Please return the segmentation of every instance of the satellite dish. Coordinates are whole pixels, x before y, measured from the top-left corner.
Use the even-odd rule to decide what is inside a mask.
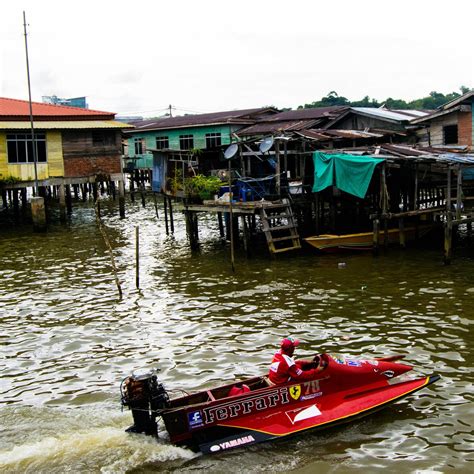
[[[268,151],[272,148],[274,141],[273,137],[271,136],[263,139],[259,146],[259,149],[261,153],[264,153]]]
[[[224,155],[225,159],[229,160],[235,156],[238,151],[239,148],[237,144],[234,143],[227,147],[227,148],[224,153]]]

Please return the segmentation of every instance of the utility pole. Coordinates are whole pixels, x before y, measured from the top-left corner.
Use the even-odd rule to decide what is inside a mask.
[[[29,104],[29,108],[31,131],[32,149],[34,165],[35,183],[35,196],[31,198],[31,210],[34,230],[38,232],[42,232],[46,230],[46,212],[44,198],[39,196],[38,172],[37,169],[37,152],[34,131],[33,113],[32,108],[31,90],[29,66],[28,48],[27,39],[26,18],[25,11],[23,11],[25,46],[27,73],[28,84]]]
[[[170,103],[169,108],[169,117],[172,118],[172,106]]]
[[[35,183],[35,193],[37,197],[39,194],[38,176],[37,165],[37,153],[35,140],[34,129],[33,114],[32,110],[31,87],[30,79],[29,62],[28,50],[27,35],[27,28],[25,11],[23,11],[24,28],[25,46],[26,59],[27,77],[28,86],[29,102],[29,108],[31,131],[32,148],[34,165]]]

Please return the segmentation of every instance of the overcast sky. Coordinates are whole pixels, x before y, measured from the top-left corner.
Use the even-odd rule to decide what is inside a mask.
[[[0,5],[0,96],[22,99],[28,99],[26,75],[22,10],[26,10],[33,100],[41,101],[43,95],[66,97],[88,96],[89,108],[142,116],[159,115],[170,103],[178,109],[175,113],[216,111],[264,106],[293,107],[316,100],[333,90],[350,99],[359,99],[366,95],[382,100],[388,97],[412,99],[427,95],[430,91],[451,92],[463,85],[474,88],[474,36],[472,27],[474,4],[471,0],[341,0],[333,1],[299,0],[240,0],[236,2],[203,0],[144,1],[100,0],[63,1],[43,0],[1,0]]]

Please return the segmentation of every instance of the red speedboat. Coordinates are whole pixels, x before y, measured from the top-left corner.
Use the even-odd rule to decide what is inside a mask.
[[[396,362],[404,356],[396,356],[372,359],[356,359],[333,354],[323,354],[317,357],[324,368],[313,380],[298,383],[291,382],[281,385],[273,385],[266,376],[256,377],[177,398],[171,399],[154,371],[136,371],[122,382],[122,404],[132,409],[134,425],[127,430],[157,436],[156,417],[161,416],[172,443],[186,446],[204,453],[214,453],[273,439],[286,437],[308,430],[321,429],[365,416],[399,400],[439,379],[438,375],[425,376],[406,380],[394,380],[398,376],[411,370],[412,366]]]

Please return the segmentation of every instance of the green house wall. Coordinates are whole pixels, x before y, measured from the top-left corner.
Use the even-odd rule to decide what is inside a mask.
[[[169,137],[169,149],[180,150],[180,135],[193,135],[194,139],[194,148],[199,149],[206,149],[206,134],[211,133],[221,133],[221,142],[223,146],[232,143],[232,133],[241,128],[241,126],[231,125],[219,125],[215,126],[196,127],[151,131],[135,131],[128,135],[128,158],[134,158],[135,168],[151,168],[153,159],[152,153],[146,151],[150,149],[156,149],[156,139],[162,137]],[[145,144],[145,153],[137,155],[135,153],[134,141],[138,138],[144,138]]]

